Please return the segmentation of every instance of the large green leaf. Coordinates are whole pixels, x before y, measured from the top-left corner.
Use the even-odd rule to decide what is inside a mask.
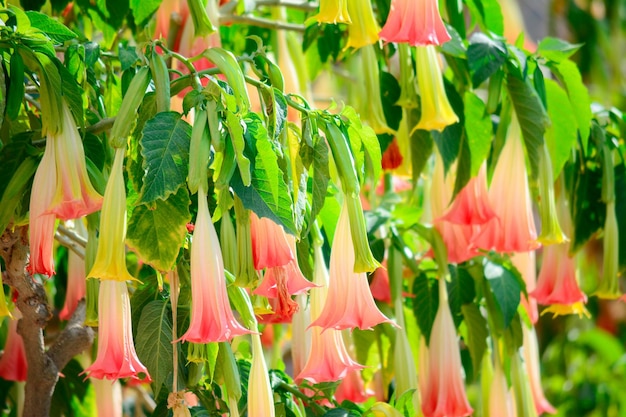
[[[310,218],[311,225],[324,205],[329,183],[329,161],[328,148],[324,140],[319,135],[315,137],[313,164],[312,190],[311,192],[312,198]]]
[[[438,284],[436,279],[431,279],[425,272],[421,272],[415,279],[413,283],[413,293],[417,302],[413,303],[413,311],[419,327],[428,344],[439,304]]]
[[[577,121],[569,99],[566,92],[553,80],[546,79],[545,82],[548,113],[551,122],[550,126],[546,129],[545,139],[549,151],[553,172],[553,178],[557,178],[563,167],[571,155],[572,149],[576,144],[578,135],[577,126]]]
[[[22,201],[22,198],[27,190],[27,186],[35,172],[37,168],[37,158],[30,156],[23,160],[11,177],[0,199],[0,231],[4,231],[15,215],[17,209]]]
[[[369,157],[373,167],[372,178],[379,178],[381,167],[381,161],[382,157],[380,145],[377,136],[371,127],[362,124],[360,119],[354,108],[346,105],[340,114],[349,120],[348,134],[352,144],[353,137],[357,136],[359,140],[368,156]]]
[[[256,154],[254,158],[254,168],[262,170],[266,174],[259,180],[265,182],[266,188],[270,193],[272,198],[272,202],[274,205],[278,204],[278,200],[279,182],[282,176],[282,173],[278,165],[278,159],[273,144],[270,140],[267,130],[264,125],[263,122],[257,114],[249,112],[244,119],[246,126],[245,136],[246,141],[250,146],[255,148]]]
[[[153,13],[157,10],[162,0],[130,0],[130,7],[133,13],[134,18],[136,23],[142,25],[146,24],[147,19],[151,17]]]
[[[550,37],[545,37],[540,41],[537,49],[537,53],[542,56],[556,62],[561,62],[568,59],[572,55],[578,51],[583,45],[581,44],[571,44],[561,39]]]
[[[177,193],[164,200],[157,200],[154,208],[143,205],[137,206],[133,211],[128,223],[127,244],[137,252],[141,259],[160,271],[168,271],[172,269],[185,238],[186,232],[186,225],[191,219],[189,208],[190,201],[187,189],[181,186]]]
[[[42,13],[34,11],[26,11],[26,14],[33,28],[37,28],[47,35],[54,43],[61,43],[75,38],[78,36],[63,24],[48,16]]]
[[[464,99],[465,105],[464,109],[465,113],[465,126],[467,142],[471,156],[471,167],[470,174],[473,178],[477,173],[482,163],[489,153],[493,136],[493,130],[492,123],[483,101],[475,94],[469,91],[465,93]]]
[[[594,162],[582,157],[577,160],[575,165],[574,174],[573,190],[571,198],[571,208],[573,224],[573,237],[571,243],[570,252],[575,253],[599,230],[604,227],[606,208],[605,204],[601,201],[602,189],[602,173],[600,168],[592,169]],[[618,196],[624,194],[622,191]]]
[[[482,315],[478,306],[472,302],[461,306],[464,322],[467,329],[467,338],[466,342],[468,346],[472,360],[473,368],[475,370],[481,369],[480,366],[481,365],[483,356],[487,348],[487,338],[489,334],[487,326],[487,321]]]
[[[175,112],[161,112],[145,124],[141,141],[142,148],[141,153],[143,157],[143,166],[145,174],[141,192],[140,203],[151,203],[159,199],[164,200],[171,194],[176,192],[181,185],[185,184],[187,177],[191,127],[188,123],[181,119],[181,115]]]
[[[475,288],[474,281],[470,274],[465,269],[452,266],[450,266],[450,280],[447,284],[447,290],[451,312],[456,326],[460,324],[463,318],[462,313],[462,305],[472,302],[475,296]]]
[[[516,313],[520,302],[522,289],[518,281],[513,273],[502,265],[495,263],[490,260],[486,260],[484,266],[484,275],[494,296],[496,302],[503,316],[504,322],[504,328],[508,327]]]
[[[527,82],[511,74],[507,74],[507,88],[517,116],[522,132],[523,137],[531,168],[533,178],[538,177],[539,157],[544,138],[544,134],[548,120],[546,112],[539,97],[533,87]]]
[[[153,383],[153,391],[158,393],[170,374],[173,372],[173,348],[172,325],[169,308],[166,301],[160,300],[156,300],[149,303],[143,308],[139,322],[135,344],[136,351],[140,360],[147,368]]]
[[[507,56],[507,52],[506,45],[500,40],[496,40],[489,38],[485,33],[477,32],[470,37],[470,44],[467,51],[468,60],[473,86],[477,87],[485,81],[499,69],[505,61]]]

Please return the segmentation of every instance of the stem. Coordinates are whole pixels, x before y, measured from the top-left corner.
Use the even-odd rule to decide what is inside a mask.
[[[316,11],[319,7],[319,3],[299,2],[295,2],[287,0],[259,0],[255,2],[257,6],[280,6],[299,10],[308,11]]]
[[[238,23],[247,24],[259,27],[273,29],[280,29],[289,30],[302,33],[305,31],[304,25],[295,24],[279,22],[268,19],[250,16],[249,15],[243,16],[231,14],[220,16],[220,24]]]
[[[276,388],[285,390],[301,400],[306,404],[312,408],[313,408],[316,415],[324,415],[326,412],[326,410],[318,404],[310,399],[307,395],[303,393],[296,388],[282,381],[278,383]]]
[[[177,271],[173,270],[168,273],[170,281],[170,300],[172,308],[172,330],[173,350],[173,377],[172,392],[178,392],[178,383],[177,379],[178,373],[178,359],[177,314],[177,304],[179,293],[179,279]]]

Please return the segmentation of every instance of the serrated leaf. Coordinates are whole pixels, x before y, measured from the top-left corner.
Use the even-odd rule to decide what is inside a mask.
[[[154,208],[143,205],[137,206],[133,211],[128,223],[127,242],[130,247],[137,252],[141,259],[160,271],[168,271],[172,269],[184,241],[187,230],[185,225],[192,219],[189,210],[190,199],[186,187],[180,187],[177,193],[172,195],[165,200],[157,200]]]
[[[475,32],[469,39],[470,44],[467,51],[467,55],[473,86],[477,87],[485,81],[499,69],[505,61],[507,56],[507,50],[506,46],[502,41],[489,38],[486,34],[479,32]]]
[[[134,65],[139,59],[136,50],[137,49],[133,46],[120,44],[119,49],[118,47],[119,53],[119,58],[121,66],[121,70],[125,71]]]
[[[545,138],[552,164],[553,178],[557,179],[565,164],[569,159],[572,151],[572,147],[576,146],[578,136],[577,121],[569,99],[566,92],[553,80],[546,79],[545,82],[548,113],[551,122],[550,126],[546,129]]]
[[[227,104],[226,119],[226,125],[228,129],[231,142],[235,151],[238,169],[244,185],[248,187],[251,183],[251,164],[249,159],[244,154],[245,145],[244,132],[241,119],[239,115],[235,113],[237,104],[234,96],[225,93],[223,96]]]
[[[255,147],[256,152],[254,165],[256,169],[263,169],[266,175],[259,181],[266,181],[266,188],[271,193],[274,205],[278,204],[278,195],[279,181],[282,174],[279,168],[277,156],[267,131],[261,119],[256,113],[249,112],[244,119],[247,128],[245,132],[246,142]]]
[[[310,218],[312,224],[314,220],[320,212],[324,204],[328,188],[330,178],[329,171],[329,163],[328,148],[324,140],[318,136],[314,144],[313,163],[312,191],[311,192],[312,198]]]
[[[153,392],[159,392],[168,377],[173,371],[173,360],[172,327],[169,309],[167,307],[167,302],[162,300],[156,300],[149,303],[143,308],[139,322],[135,344],[136,352],[140,360],[148,370],[153,382]]]
[[[132,295],[130,300],[131,306],[131,319],[133,327],[133,338],[136,338],[139,322],[143,308],[152,301],[159,299],[158,285],[156,283],[156,276],[153,280],[148,280],[142,279],[142,283],[135,290]]]
[[[163,200],[178,190],[180,186],[185,184],[187,177],[190,141],[191,135],[191,126],[185,121],[181,119],[181,114],[174,112],[163,112],[158,114],[146,123],[141,140],[143,161],[143,166],[145,173],[143,184],[141,191],[140,203],[152,203],[158,199]]]
[[[134,18],[136,23],[140,25],[145,25],[147,20],[156,12],[160,5],[162,0],[130,0],[130,7],[133,13]]]
[[[32,27],[40,30],[53,41],[56,43],[63,43],[66,41],[76,38],[76,34],[61,23],[50,17],[42,13],[34,11],[26,11],[26,16],[27,15]]]
[[[61,88],[62,94],[72,113],[79,127],[83,128],[85,123],[84,119],[83,102],[82,96],[83,91],[74,78],[70,73],[67,68],[60,63],[55,61],[61,80]]]
[[[349,122],[348,131],[348,135],[352,145],[354,136],[359,139],[355,143],[360,142],[371,161],[373,169],[372,178],[379,178],[381,169],[381,163],[382,155],[380,145],[376,134],[372,128],[366,125],[363,125],[355,109],[349,106],[345,106],[341,113],[341,115],[347,118]],[[355,157],[355,162],[358,167],[358,162]],[[353,154],[355,154],[355,149],[353,148]]]
[[[516,313],[521,300],[521,286],[513,273],[503,266],[486,259],[484,266],[484,275],[493,293],[496,302],[503,315],[504,322],[503,324],[505,329],[508,327]]]
[[[473,369],[478,370],[482,362],[483,356],[487,348],[487,338],[489,334],[486,320],[481,313],[477,305],[473,303],[461,305],[461,311],[463,315],[464,322],[467,328],[467,338],[466,342],[468,346],[472,360]]]
[[[470,173],[471,177],[476,176],[479,170],[481,165],[488,155],[490,149],[493,136],[493,131],[491,119],[487,113],[485,104],[478,96],[469,91],[465,93],[464,99],[465,105],[464,109],[465,113],[465,126],[467,141],[471,156],[471,168]]]
[[[510,74],[507,77],[507,88],[517,116],[522,132],[523,137],[531,168],[533,178],[537,178],[538,172],[540,151],[543,145],[544,135],[548,121],[546,112],[535,90],[529,83]]]
[[[558,38],[550,37],[546,37],[540,41],[537,50],[538,54],[546,58],[556,62],[560,62],[565,60],[578,51],[583,45],[581,44],[572,44]]]
[[[417,302],[413,303],[413,311],[418,325],[428,344],[439,304],[439,297],[437,281],[429,278],[426,273],[422,272],[415,279],[413,283],[413,293]]]

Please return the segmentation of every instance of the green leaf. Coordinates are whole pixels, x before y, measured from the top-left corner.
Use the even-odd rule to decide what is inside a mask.
[[[249,112],[244,119],[246,126],[245,136],[246,141],[249,145],[255,147],[256,154],[254,159],[255,161],[254,166],[265,171],[264,179],[266,182],[267,188],[271,194],[272,198],[272,202],[274,205],[278,204],[278,195],[279,181],[282,176],[282,172],[279,168],[277,155],[263,122],[256,113]]]
[[[463,318],[461,308],[463,304],[472,303],[475,296],[475,288],[474,281],[470,274],[464,269],[453,266],[450,266],[450,281],[446,283],[448,293],[450,309],[456,326],[458,326]]]
[[[539,160],[540,153],[548,120],[546,112],[534,88],[527,82],[518,78],[511,74],[507,74],[507,88],[517,116],[521,129],[531,167],[532,177],[536,178],[538,174]]]
[[[512,272],[503,266],[495,263],[489,260],[485,260],[484,267],[484,275],[494,295],[495,300],[499,308],[503,315],[504,322],[503,324],[505,329],[508,327],[516,313],[521,300],[521,287],[518,281]]]
[[[504,21],[502,11],[499,2],[496,0],[480,0],[482,4],[483,9],[484,23],[487,29],[497,35],[502,36],[504,35]]]
[[[584,84],[579,70],[576,64],[569,60],[564,60],[556,65],[550,65],[551,69],[562,83],[567,91],[571,106],[582,141],[583,150],[586,154],[590,132],[590,128],[592,116],[591,105],[588,89]]]
[[[415,184],[420,177],[423,170],[431,156],[433,148],[433,140],[430,131],[418,129],[409,137],[410,143],[411,164],[412,170],[412,177]],[[408,118],[407,122],[409,126],[416,126],[419,119],[419,113],[417,109],[409,109],[406,114]]]
[[[135,338],[136,340],[139,322],[143,308],[152,301],[160,299],[156,276],[154,275],[149,279],[141,278],[142,282],[135,290],[132,294],[130,301],[131,305],[131,318],[133,329],[133,338]]]
[[[151,203],[159,199],[164,200],[171,194],[176,192],[180,186],[185,184],[187,177],[190,141],[191,135],[191,126],[185,121],[181,119],[181,115],[175,112],[164,112],[158,114],[146,123],[141,141],[142,148],[141,153],[143,157],[143,166],[145,174],[141,192],[140,203]]]
[[[60,63],[55,61],[61,78],[61,88],[62,94],[71,111],[74,116],[76,122],[79,127],[84,127],[84,120],[83,101],[82,97],[83,91],[74,78],[70,73],[67,68]]]
[[[464,321],[467,328],[467,338],[466,342],[468,346],[472,360],[473,369],[478,370],[482,362],[483,356],[487,348],[487,338],[489,334],[487,326],[487,321],[482,315],[478,306],[472,302],[461,306],[461,309]]]
[[[314,147],[313,166],[312,189],[311,193],[312,199],[310,217],[310,224],[312,224],[324,205],[327,193],[330,178],[329,171],[329,159],[327,143],[318,135],[316,136]]]
[[[362,124],[360,119],[354,108],[350,106],[345,106],[340,114],[347,118],[349,122],[348,133],[349,137],[357,136],[359,139],[373,166],[372,178],[379,178],[381,169],[381,163],[382,155],[378,139],[375,133],[371,127]]]
[[[415,279],[413,283],[413,292],[415,299],[420,301],[413,304],[413,311],[419,327],[428,344],[429,342],[432,329],[439,304],[439,297],[437,279],[430,279],[425,272],[421,272]]]
[[[230,135],[230,139],[234,149],[238,167],[238,170],[245,186],[249,186],[251,182],[251,164],[249,159],[244,154],[245,145],[244,134],[244,130],[241,124],[242,122],[240,117],[236,112],[237,103],[234,96],[225,93],[223,96],[227,104],[226,119],[226,124]]]
[[[60,22],[42,13],[34,11],[27,11],[26,14],[33,28],[37,28],[47,35],[54,43],[63,43],[66,41],[76,38],[77,35]]]
[[[572,151],[572,147],[576,146],[578,134],[577,127],[577,121],[569,99],[566,92],[553,80],[546,79],[545,83],[548,113],[551,123],[547,129],[545,135],[546,142],[549,152],[553,170],[553,178],[558,178],[559,174],[570,157]]]
[[[583,157],[577,160],[575,165],[571,210],[572,210],[573,230],[570,252],[575,253],[598,231],[604,227],[606,208],[605,204],[601,201],[602,187],[602,173],[600,168],[594,169],[592,167],[593,162]],[[625,193],[618,193],[619,196]]]
[[[6,186],[0,199],[0,230],[4,231],[14,216],[17,208],[18,208],[24,194],[27,190],[27,186],[34,174],[38,166],[36,158],[30,156],[20,162],[20,164],[10,178],[10,180]]]
[[[24,97],[24,62],[21,55],[19,53],[15,53],[11,56],[10,67],[8,91],[6,101],[6,112],[8,117],[12,120],[16,120],[19,114]]]
[[[136,23],[141,26],[147,24],[147,20],[156,12],[160,5],[162,0],[130,0],[130,7],[133,13],[134,18]]]
[[[121,70],[125,71],[133,66],[139,59],[136,51],[136,47],[133,46],[120,44],[118,49],[119,51],[119,58],[121,66]]]
[[[187,230],[185,225],[192,219],[189,210],[190,199],[186,187],[180,187],[177,193],[164,200],[157,200],[154,209],[145,205],[140,205],[134,209],[128,223],[127,244],[136,251],[141,259],[160,271],[168,271],[173,268],[180,249],[184,242]]]
[[[538,54],[552,61],[559,62],[566,60],[583,46],[582,44],[571,44],[561,39],[550,37],[546,37],[540,41],[537,50]]]
[[[468,48],[467,55],[473,86],[477,87],[485,81],[499,69],[505,61],[507,56],[507,50],[506,46],[502,41],[492,39],[480,32],[476,32],[469,38],[470,44]]]
[[[479,170],[481,165],[488,155],[490,150],[493,136],[493,129],[491,120],[486,110],[485,103],[475,94],[468,91],[464,97],[465,126],[467,141],[470,150],[471,158],[471,168],[470,173],[471,177],[476,176]]]
[[[147,368],[153,383],[153,392],[159,392],[168,377],[173,371],[173,360],[172,327],[170,313],[167,302],[162,300],[156,300],[149,303],[143,308],[139,322],[135,344],[136,352],[140,360]]]

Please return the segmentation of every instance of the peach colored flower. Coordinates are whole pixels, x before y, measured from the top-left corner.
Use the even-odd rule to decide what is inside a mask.
[[[344,378],[342,378],[341,382],[337,387],[334,395],[337,402],[341,403],[346,400],[356,403],[362,403],[375,395],[372,391],[366,389],[363,380],[360,370],[355,369],[348,372]]]
[[[17,331],[18,322],[22,316],[18,309],[15,309],[13,313],[13,319],[9,319],[8,331],[3,351],[0,357],[0,378],[9,381],[27,381],[28,365],[23,340],[21,336]]]
[[[99,379],[91,378],[91,383],[94,388],[97,412],[97,417],[123,417],[122,388],[119,380],[109,381]]]
[[[260,270],[285,265],[294,260],[295,256],[290,247],[284,229],[268,218],[263,217],[259,218],[254,212],[250,212],[250,224],[252,240],[252,249],[255,269]]]
[[[539,360],[539,353],[536,333],[534,327],[532,329],[522,324],[523,330],[523,346],[522,355],[524,359],[527,374],[534,404],[538,415],[545,413],[555,414],[557,410],[553,407],[545,397],[541,385],[541,378]]]
[[[443,23],[439,10],[437,0],[392,0],[390,11],[385,24],[380,33],[380,38],[386,42],[407,43],[413,46],[436,45],[441,45],[451,39]]]
[[[63,308],[59,314],[60,319],[65,320],[69,320],[80,300],[84,298],[86,294],[86,283],[85,260],[72,250],[69,250],[68,257],[67,279],[65,300]],[[80,218],[75,224],[74,231],[83,238],[87,238],[87,231]]]
[[[275,410],[273,396],[273,392],[270,384],[268,370],[265,361],[259,333],[252,333],[252,361],[248,386],[248,417],[275,417]]]
[[[507,380],[499,360],[498,358],[495,365],[495,370],[493,375],[489,392],[488,415],[495,417],[516,417],[516,412],[511,394],[507,384]]]
[[[513,253],[511,257],[511,261],[522,277],[525,283],[528,296],[521,295],[521,303],[529,316],[530,320],[533,324],[537,322],[539,315],[538,316],[537,300],[532,294],[536,287],[537,276],[536,265],[536,255],[535,251],[531,251],[527,252],[521,252]]]

